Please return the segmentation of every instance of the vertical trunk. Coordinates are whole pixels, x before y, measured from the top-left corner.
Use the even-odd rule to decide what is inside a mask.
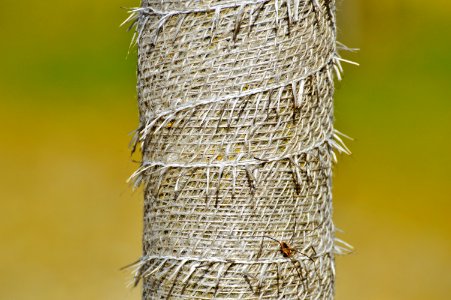
[[[142,148],[143,164],[134,175],[137,184],[144,182],[145,200],[143,246],[144,255],[137,265],[136,280],[143,280],[143,299],[332,299],[334,292],[334,229],[332,221],[331,172],[334,149],[346,151],[333,128],[333,71],[340,69],[335,40],[335,2],[330,0],[223,0],[181,1],[143,0],[141,7],[133,11],[137,24],[138,64],[138,87],[140,118],[139,138]]]

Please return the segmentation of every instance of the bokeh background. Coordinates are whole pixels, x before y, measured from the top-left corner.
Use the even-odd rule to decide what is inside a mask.
[[[79,1],[25,1],[1,0],[0,5],[0,171],[0,299],[68,299],[138,300],[140,290],[127,288],[131,275],[117,269],[140,256],[142,204],[140,191],[133,193],[125,181],[137,166],[131,161],[128,148],[129,134],[137,125],[137,111],[135,87],[135,52],[126,58],[131,35],[117,26],[128,16],[121,7],[138,6],[137,0]],[[354,153],[351,157],[341,156],[335,170],[334,183],[335,223],[345,231],[338,236],[355,246],[354,254],[337,258],[337,300],[380,300],[451,299],[451,87],[451,2],[447,0],[339,0],[338,5],[340,42],[361,49],[356,53],[342,53],[343,57],[359,62],[362,66],[345,65],[345,79],[336,86],[336,128],[356,139],[348,144]]]

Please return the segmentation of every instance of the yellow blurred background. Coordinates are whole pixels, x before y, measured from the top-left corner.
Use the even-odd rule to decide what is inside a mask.
[[[1,61],[0,82],[0,200],[0,299],[68,299],[138,300],[141,291],[126,287],[131,275],[117,270],[141,255],[142,203],[140,191],[133,193],[125,181],[137,165],[131,162],[128,148],[129,134],[137,125],[137,109],[135,87],[135,52],[126,59],[131,34],[117,27],[127,16],[121,6],[131,7],[140,4],[135,0],[87,1],[24,1],[2,0],[0,4]],[[360,67],[345,65],[345,79],[336,86],[336,128],[356,139],[348,144],[354,152],[351,157],[341,156],[334,175],[334,214],[336,225],[345,231],[338,236],[356,247],[352,255],[337,258],[337,300],[380,300],[451,299],[451,97],[451,2],[443,0],[339,0],[338,5],[340,42],[361,49],[358,53],[342,53],[343,57],[360,62]]]

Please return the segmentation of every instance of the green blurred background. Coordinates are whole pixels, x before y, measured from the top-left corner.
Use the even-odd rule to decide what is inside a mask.
[[[127,16],[121,6],[138,6],[138,1],[120,0],[98,1],[24,1],[0,0],[1,63],[0,82],[0,169],[0,242],[0,299],[110,299],[114,300],[139,299],[139,289],[126,288],[131,275],[117,270],[140,255],[142,204],[140,191],[133,193],[124,181],[137,166],[129,160],[129,133],[138,125],[135,86],[135,52],[126,59],[131,34],[117,27]],[[346,232],[338,235],[356,247],[354,254],[337,258],[337,300],[370,299],[408,300],[415,299],[451,299],[451,191],[450,187],[451,151],[451,2],[444,0],[343,0],[338,3],[340,41],[351,47],[361,48],[358,53],[342,53],[343,57],[360,62],[360,67],[345,65],[345,79],[336,86],[336,128],[356,139],[348,144],[354,153],[351,157],[342,156],[335,170],[334,183],[335,223]]]

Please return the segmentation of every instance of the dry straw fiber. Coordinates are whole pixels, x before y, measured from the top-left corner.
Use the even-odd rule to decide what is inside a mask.
[[[341,67],[336,45],[335,4],[334,0],[143,0],[140,8],[132,9],[129,21],[136,26],[135,40],[138,50],[138,95],[141,125],[138,130],[137,141],[141,146],[143,163],[132,177],[137,185],[143,183],[145,196],[143,248],[144,254],[135,266],[135,281],[143,280],[143,299],[334,299],[334,254],[341,249],[334,245],[334,226],[332,222],[331,169],[335,151],[348,152],[333,126],[334,76],[340,76]]]

